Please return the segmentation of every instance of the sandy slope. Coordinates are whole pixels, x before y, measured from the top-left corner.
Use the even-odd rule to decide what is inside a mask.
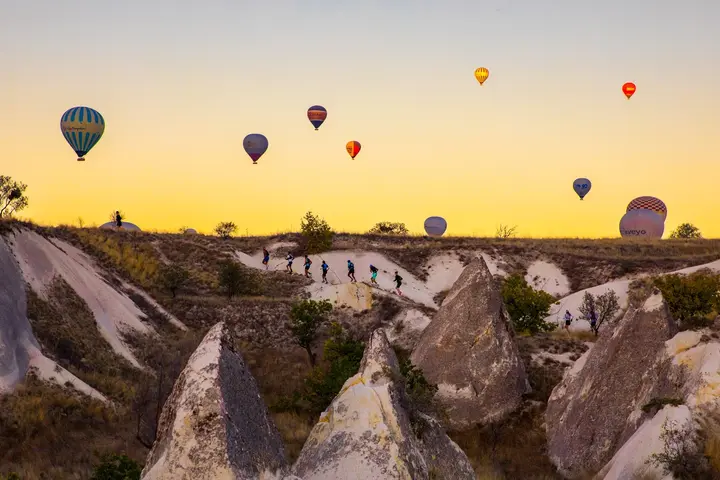
[[[325,299],[360,310],[371,308],[373,291],[380,294],[376,289],[365,286],[352,284],[347,274],[347,260],[351,260],[355,265],[355,276],[358,282],[370,282],[370,264],[380,269],[377,280],[379,289],[389,294],[395,291],[394,275],[396,270],[403,279],[402,292],[407,299],[434,309],[439,308],[433,299],[438,293],[449,290],[465,268],[456,252],[445,253],[432,257],[425,266],[428,272],[428,281],[423,281],[417,278],[411,273],[382,254],[375,252],[352,250],[327,252],[320,255],[309,255],[312,262],[310,272],[315,283],[307,289],[313,298]],[[277,250],[295,247],[295,243],[285,242],[278,242],[267,247],[271,255],[269,270],[284,271],[286,264],[284,253]],[[236,258],[248,267],[264,270],[262,263],[262,251],[252,254],[236,251]],[[487,254],[477,252],[484,257],[492,274],[506,275],[498,266],[498,262]],[[324,259],[330,267],[328,277],[329,285],[321,283],[321,264]],[[294,259],[293,269],[296,274],[304,274],[304,257]]]
[[[628,294],[629,286],[632,280],[616,280],[584,290],[576,292],[561,299],[558,305],[553,305],[551,309],[551,314],[545,320],[548,322],[554,322],[560,325],[564,325],[563,318],[565,311],[568,309],[575,319],[570,326],[570,331],[590,331],[590,326],[588,321],[580,319],[581,315],[579,308],[582,304],[582,300],[585,292],[588,292],[594,295],[600,295],[610,290],[614,290],[619,298],[619,303],[622,311],[628,307]],[[720,259],[711,263],[699,265],[667,273],[668,274],[688,274],[706,268],[720,273]],[[637,278],[641,278],[646,275],[642,275]],[[623,313],[619,311],[618,316]]]
[[[124,357],[134,365],[140,367],[139,363],[127,345],[122,341],[121,333],[127,329],[145,333],[152,332],[151,328],[141,320],[146,317],[129,297],[119,292],[103,280],[91,259],[73,246],[58,240],[50,241],[31,231],[24,231],[14,236],[13,251],[19,263],[25,279],[37,294],[43,296],[48,285],[58,276],[65,280],[86,303],[94,315],[100,332],[116,352]]]
[[[70,383],[77,390],[99,399],[106,400],[101,394],[42,354],[27,317],[25,283],[19,267],[11,252],[11,248],[0,238],[0,296],[0,392],[7,391],[24,378],[30,368],[34,369],[40,378],[55,382],[62,386]]]

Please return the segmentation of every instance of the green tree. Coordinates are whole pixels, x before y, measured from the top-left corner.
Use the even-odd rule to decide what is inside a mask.
[[[311,365],[315,365],[316,361],[315,356],[312,351],[312,345],[316,338],[318,330],[323,323],[327,321],[329,315],[332,311],[332,304],[327,300],[318,301],[310,300],[303,300],[294,304],[290,313],[290,328],[298,343],[308,354]]]
[[[214,232],[220,237],[224,239],[229,239],[238,229],[237,225],[232,222],[221,222],[215,227]]]
[[[519,331],[525,331],[531,334],[550,331],[554,329],[556,325],[548,323],[544,320],[549,314],[550,307],[555,301],[554,297],[543,291],[533,289],[527,282],[522,275],[514,274],[505,279],[502,288],[502,297],[515,328]]]
[[[655,286],[660,289],[674,319],[689,327],[696,325],[701,326],[706,323],[704,317],[719,308],[720,298],[718,291],[720,287],[720,276],[707,270],[703,270],[687,275],[674,274],[661,276],[655,279]]]
[[[24,192],[27,188],[27,185],[20,182],[14,181],[11,177],[0,175],[0,218],[9,217],[14,213],[24,209],[29,205],[29,201]]]
[[[306,253],[311,254],[320,253],[329,250],[332,246],[332,242],[334,233],[331,228],[325,220],[315,215],[308,211],[301,220],[301,233],[305,242],[305,247]]]
[[[311,412],[318,413],[324,411],[341,389],[347,380],[358,372],[363,357],[365,345],[361,342],[354,339],[343,329],[339,323],[333,322],[330,329],[330,336],[324,345],[323,356],[325,362],[329,362],[328,368],[315,367],[306,380],[305,387],[304,400],[309,403]]]
[[[139,480],[141,475],[142,469],[139,464],[125,455],[112,454],[104,457],[101,464],[96,467],[91,480]]]
[[[671,233],[670,238],[673,239],[693,239],[702,238],[702,236],[699,228],[689,223],[684,223],[680,225]]]
[[[169,291],[174,299],[178,290],[186,284],[189,279],[189,272],[181,266],[177,264],[171,264],[169,265],[163,265],[160,270],[159,278],[161,286]]]
[[[250,294],[257,293],[257,283],[255,275],[247,270],[237,263],[231,260],[228,260],[222,263],[219,274],[219,282],[220,286],[228,298],[242,294]]]
[[[369,234],[390,235],[408,235],[408,229],[404,223],[396,222],[379,222],[372,227],[368,232]]]
[[[619,299],[614,290],[609,290],[601,295],[595,296],[586,291],[584,295],[582,303],[578,309],[589,322],[593,311],[596,316],[597,322],[593,330],[597,337],[600,328],[604,322],[612,320],[620,309]]]

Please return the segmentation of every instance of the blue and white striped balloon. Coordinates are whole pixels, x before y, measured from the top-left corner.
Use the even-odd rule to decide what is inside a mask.
[[[68,110],[62,115],[60,127],[63,135],[78,156],[78,161],[84,161],[84,157],[97,143],[102,136],[105,128],[105,121],[101,114],[92,108],[80,106]]]

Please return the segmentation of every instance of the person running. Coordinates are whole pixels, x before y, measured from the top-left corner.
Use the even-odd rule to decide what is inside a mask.
[[[268,250],[264,247],[263,248],[263,260],[262,262],[265,267],[266,270],[268,270],[270,255]]]
[[[573,318],[571,312],[570,314],[569,310],[566,310],[564,317],[565,323],[565,327],[563,327],[569,331],[569,328],[571,324]]]
[[[118,210],[115,213],[115,221],[117,228],[121,228],[122,226],[122,218]]]
[[[395,275],[394,280],[396,284],[396,291],[398,295],[402,296],[403,294],[400,288],[402,284],[402,278],[398,273],[398,271],[395,271]]]
[[[321,264],[322,274],[322,283],[328,283],[327,279],[327,275],[329,267],[329,266],[323,259],[323,263]]]
[[[592,309],[590,315],[590,322],[591,330],[595,333],[596,337],[598,335],[597,322],[597,316],[594,310],[595,309]]]
[[[305,261],[304,265],[305,269],[305,277],[308,277],[308,279],[311,275],[309,271],[312,262],[308,256],[306,254],[305,256]]]
[[[378,273],[378,269],[372,265],[370,265],[371,277],[371,283],[376,284],[377,286],[378,282],[376,280]]]
[[[286,270],[288,274],[293,274],[292,265],[294,258],[294,257],[291,253],[287,253],[289,254],[286,256],[287,263]]]
[[[352,283],[356,282],[355,273],[355,267],[351,260],[347,260],[348,276],[351,280]]]

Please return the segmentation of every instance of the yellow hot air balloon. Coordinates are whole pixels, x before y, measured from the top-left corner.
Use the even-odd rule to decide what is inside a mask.
[[[489,70],[486,68],[482,67],[475,69],[475,77],[477,80],[481,85],[482,86],[489,76]]]

